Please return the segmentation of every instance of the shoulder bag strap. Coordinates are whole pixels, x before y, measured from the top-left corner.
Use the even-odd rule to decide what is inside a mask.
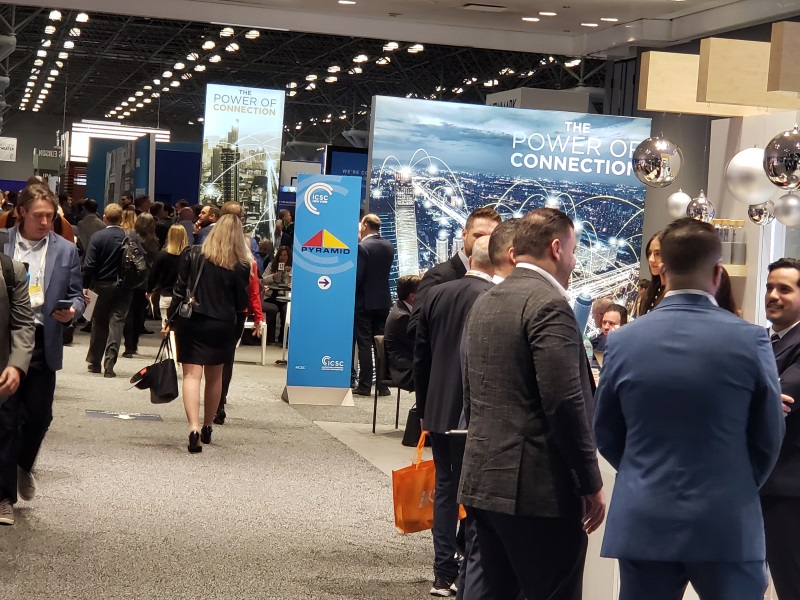
[[[191,290],[187,299],[194,299],[196,289],[204,267],[205,259],[200,252],[193,253],[193,265],[197,265],[196,264],[199,259],[199,266],[192,285]]]

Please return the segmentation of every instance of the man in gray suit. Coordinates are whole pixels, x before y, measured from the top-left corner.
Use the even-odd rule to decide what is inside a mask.
[[[509,277],[477,300],[467,320],[464,401],[470,416],[459,498],[474,518],[484,585],[478,592],[471,584],[472,568],[467,564],[463,599],[514,599],[518,587],[528,599],[576,600],[580,599],[587,538],[602,522],[606,511],[591,424],[592,394],[588,362],[566,290],[575,262],[576,237],[571,219],[556,209],[542,208],[527,213],[518,225],[513,244],[517,266]]]
[[[18,421],[9,414],[14,410],[13,404],[6,401],[18,390],[21,379],[27,372],[34,347],[34,313],[31,307],[26,271],[24,265],[4,255],[0,261],[3,265],[2,274],[3,282],[0,286],[0,365],[3,369],[0,375],[0,464],[8,465],[8,469],[0,473],[0,525],[14,525],[14,515],[12,498],[16,499],[16,469],[17,443],[19,432]],[[13,280],[8,282],[6,274],[13,267]],[[2,483],[7,481],[11,483],[7,487]]]

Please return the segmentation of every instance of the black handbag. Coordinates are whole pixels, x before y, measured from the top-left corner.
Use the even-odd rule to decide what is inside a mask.
[[[416,447],[422,434],[419,416],[417,411],[416,404],[409,409],[409,410],[402,442],[402,446],[412,447]],[[426,436],[425,447],[431,447],[430,436]]]
[[[162,404],[171,402],[179,396],[178,379],[176,365],[172,355],[172,350],[169,336],[166,336],[161,344],[154,363],[142,369],[129,380],[137,389],[150,389],[151,404]]]

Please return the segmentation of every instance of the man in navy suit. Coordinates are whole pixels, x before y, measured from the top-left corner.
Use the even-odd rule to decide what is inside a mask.
[[[397,301],[391,310],[385,324],[385,347],[388,358],[388,367],[392,380],[403,390],[414,391],[413,370],[413,352],[414,340],[408,336],[408,323],[415,300],[415,295],[421,278],[416,275],[408,275],[399,278],[397,282]]]
[[[620,600],[680,600],[689,581],[703,600],[762,600],[767,583],[764,525],[758,494],[777,460],[785,427],[777,369],[767,332],[718,307],[714,295],[722,276],[720,241],[712,225],[683,218],[666,227],[660,241],[667,293],[657,309],[609,335],[600,386],[596,396],[595,430],[598,449],[617,472],[601,555],[619,559],[621,579]]]
[[[779,600],[794,600],[800,597],[800,496],[800,418],[797,414],[800,403],[800,327],[796,327],[800,321],[800,261],[792,258],[783,258],[769,265],[765,302],[767,319],[773,324],[769,332],[780,378],[782,392],[795,400],[791,413],[786,420],[786,432],[778,461],[767,482],[761,490],[761,499],[764,516],[768,564]]]
[[[0,464],[1,489],[19,490],[19,496],[26,501],[32,500],[36,492],[36,483],[31,472],[40,448],[53,417],[52,411],[56,381],[56,372],[62,368],[63,350],[63,327],[84,312],[86,302],[82,291],[79,255],[76,246],[50,230],[58,208],[58,201],[44,184],[33,184],[20,192],[19,203],[20,220],[18,226],[10,229],[8,241],[3,252],[28,265],[29,282],[28,286],[35,324],[35,341],[29,369],[17,392],[7,403],[4,418],[15,419],[20,428],[16,456],[4,455],[0,460],[7,461],[16,459],[14,464]],[[69,308],[56,308],[58,301],[67,301]],[[5,481],[15,475],[17,481]]]
[[[361,240],[358,246],[357,271],[355,301],[355,329],[358,352],[359,373],[357,386],[353,391],[354,395],[370,396],[373,373],[373,359],[372,350],[375,336],[384,334],[385,324],[392,305],[389,281],[390,270],[394,259],[394,245],[380,237],[381,220],[377,215],[369,214],[362,218],[360,228]],[[388,387],[378,391],[382,396],[389,395]]]

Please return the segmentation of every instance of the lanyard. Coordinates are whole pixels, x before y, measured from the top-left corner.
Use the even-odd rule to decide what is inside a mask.
[[[45,243],[42,252],[39,267],[37,271],[36,278],[33,285],[37,285],[38,286],[44,272],[46,258],[49,242],[49,234],[45,239]],[[23,262],[20,258],[19,240],[16,240],[14,258],[19,262]],[[29,247],[27,251],[33,252],[33,247]],[[26,238],[21,238],[27,242]],[[20,235],[18,231],[16,235]]]

